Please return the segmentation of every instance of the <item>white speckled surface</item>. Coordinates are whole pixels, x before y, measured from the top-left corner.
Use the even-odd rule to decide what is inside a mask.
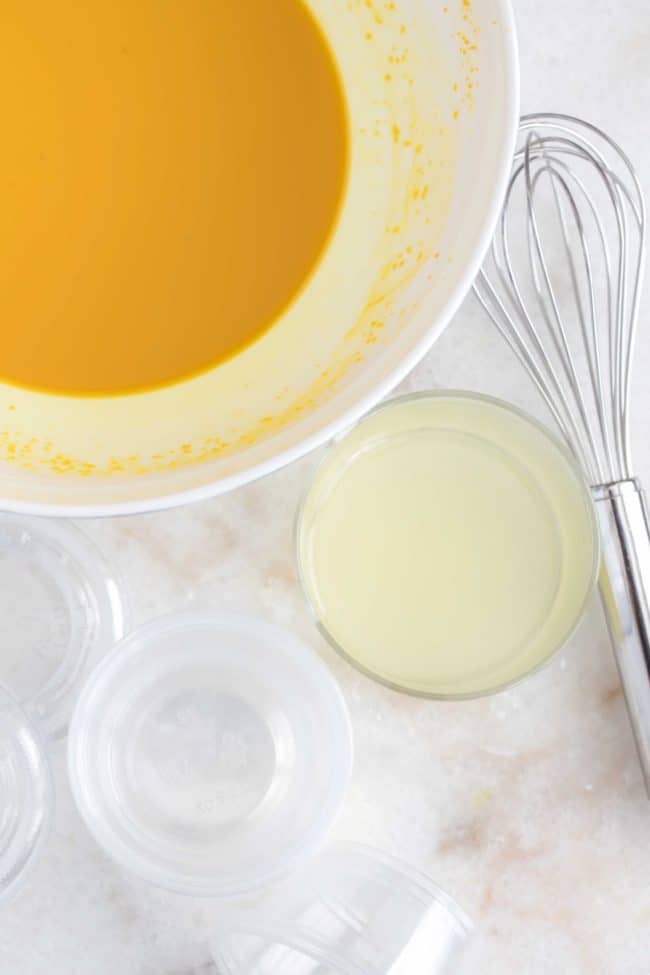
[[[341,683],[352,713],[357,753],[353,786],[337,834],[366,840],[413,861],[456,896],[483,926],[483,953],[474,970],[482,975],[644,975],[650,971],[650,804],[645,800],[613,662],[599,608],[595,606],[571,646],[551,667],[516,690],[484,701],[452,705],[414,701],[374,685],[339,660],[315,634],[297,588],[292,563],[291,530],[296,504],[314,462],[313,458],[231,496],[181,511],[86,526],[121,568],[132,591],[138,620],[195,603],[256,613],[289,626],[319,647]],[[210,971],[206,939],[220,904],[188,900],[153,889],[121,873],[94,845],[73,808],[66,782],[63,750],[54,755],[59,799],[53,838],[25,890],[0,912],[0,975],[186,975]],[[646,190],[650,190],[650,68],[650,9],[644,0],[576,0],[572,2],[516,0],[522,52],[523,109],[569,111],[600,123],[624,144],[637,164]],[[405,386],[409,389],[440,385],[468,388],[505,396],[538,413],[538,405],[522,374],[470,298],[446,334]],[[650,383],[650,302],[646,296],[637,366],[635,439],[639,473],[650,485]]]

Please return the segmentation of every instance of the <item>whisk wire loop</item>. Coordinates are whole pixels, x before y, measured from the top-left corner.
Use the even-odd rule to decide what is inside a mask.
[[[594,126],[565,115],[524,116],[510,182],[489,261],[476,281],[475,291],[481,303],[530,374],[565,438],[578,456],[592,485],[632,478],[629,424],[629,407],[634,343],[637,329],[644,264],[645,207],[639,182],[627,156],[610,138]]]

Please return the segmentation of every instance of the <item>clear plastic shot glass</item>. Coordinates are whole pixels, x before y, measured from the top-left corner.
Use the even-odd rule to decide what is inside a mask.
[[[402,862],[368,847],[349,845],[327,850],[304,871],[296,874],[261,906],[222,914],[219,928],[212,940],[212,954],[219,971],[227,975],[406,975],[457,975],[474,929],[464,911],[427,877]]]
[[[338,686],[315,652],[294,635],[269,623],[244,617],[182,614],[153,621],[130,634],[100,663],[83,689],[71,725],[68,743],[70,781],[80,813],[97,841],[115,861],[153,884],[198,897],[238,894],[271,882],[317,852],[343,802],[351,770],[352,746],[348,713]]]
[[[28,869],[37,859],[49,832],[54,804],[54,794],[46,744],[39,732],[20,706],[5,689],[0,688],[0,902],[14,894],[26,877]]]
[[[54,792],[49,760],[49,745],[65,735],[75,699],[86,676],[107,649],[123,636],[128,624],[128,607],[114,572],[89,538],[70,523],[1,515],[0,520],[0,619],[2,623],[2,653],[0,661],[0,902],[17,892],[43,847],[49,831],[54,805]]]

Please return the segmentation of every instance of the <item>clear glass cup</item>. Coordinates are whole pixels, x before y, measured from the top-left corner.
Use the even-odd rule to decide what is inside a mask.
[[[505,401],[474,393],[442,390],[412,394],[384,402],[330,446],[317,468],[300,507],[296,523],[296,558],[302,590],[317,625],[328,641],[355,668],[394,689],[417,696],[445,700],[477,697],[501,691],[541,668],[567,643],[583,616],[597,578],[600,559],[598,532],[590,490],[576,461],[565,446],[539,422]],[[359,471],[375,471],[375,481]],[[412,535],[399,534],[406,523]],[[502,578],[495,566],[504,566]]]
[[[223,914],[212,941],[213,958],[219,970],[226,975],[407,975],[452,975],[459,972],[474,926],[461,908],[426,876],[398,860],[367,847],[348,845],[326,851],[305,871],[294,875],[284,886],[275,890],[264,905]]]

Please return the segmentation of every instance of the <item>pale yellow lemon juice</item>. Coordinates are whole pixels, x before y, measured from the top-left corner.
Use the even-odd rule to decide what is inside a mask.
[[[506,404],[482,397],[453,393],[421,395],[394,401],[371,413],[327,454],[306,497],[298,525],[298,555],[303,584],[318,621],[330,640],[360,668],[390,685],[415,693],[434,696],[471,696],[501,688],[540,666],[565,642],[581,616],[594,581],[598,559],[597,536],[589,491],[568,452],[538,424]]]

